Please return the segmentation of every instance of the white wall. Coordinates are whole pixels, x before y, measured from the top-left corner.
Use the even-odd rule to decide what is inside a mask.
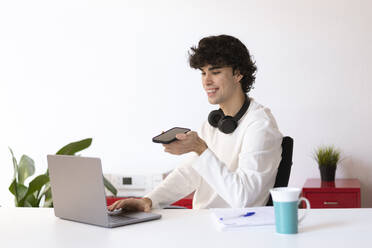
[[[311,156],[313,149],[320,144],[333,144],[342,149],[345,158],[337,172],[337,177],[358,177],[362,183],[362,207],[372,207],[372,169],[371,147],[372,143],[372,106],[371,93],[372,63],[371,1],[322,0],[310,1],[194,1],[81,1],[20,0],[22,1],[0,1],[0,205],[13,205],[13,198],[7,189],[12,179],[12,166],[8,146],[12,147],[18,157],[24,153],[35,159],[37,175],[46,170],[46,154],[53,153],[69,142],[93,136],[93,145],[81,154],[102,157],[105,172],[122,173],[129,171],[164,171],[175,167],[182,158],[165,154],[160,146],[151,142],[151,138],[162,130],[181,125],[196,130],[215,106],[209,105],[201,86],[199,72],[188,68],[187,50],[205,36],[225,33],[236,36],[246,44],[256,60],[259,69],[255,87],[251,94],[256,100],[271,108],[283,133],[295,139],[294,164],[290,181],[291,185],[302,186],[306,178],[320,176],[317,167]]]

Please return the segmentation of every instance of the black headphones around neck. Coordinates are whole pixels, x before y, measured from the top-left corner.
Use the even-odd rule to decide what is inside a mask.
[[[231,133],[237,128],[238,124],[238,122],[243,115],[244,115],[248,108],[250,104],[249,96],[248,98],[246,94],[245,96],[245,100],[241,108],[238,112],[234,117],[230,116],[225,116],[222,110],[221,109],[215,110],[210,113],[208,117],[208,121],[211,126],[216,127],[222,132],[226,134],[230,134]]]

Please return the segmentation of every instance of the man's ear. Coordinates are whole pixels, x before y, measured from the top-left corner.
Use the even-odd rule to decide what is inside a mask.
[[[237,69],[236,68],[233,72],[233,74],[234,78],[238,81],[236,82],[240,82],[240,81],[243,77],[243,75],[241,75],[239,70]]]

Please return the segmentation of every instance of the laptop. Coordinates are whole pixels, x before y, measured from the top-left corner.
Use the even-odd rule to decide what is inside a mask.
[[[48,155],[47,157],[55,216],[63,219],[110,228],[120,226],[142,222],[153,220],[161,218],[160,214],[145,212],[128,212],[110,213],[107,208],[101,163],[100,158],[96,158],[62,155]]]

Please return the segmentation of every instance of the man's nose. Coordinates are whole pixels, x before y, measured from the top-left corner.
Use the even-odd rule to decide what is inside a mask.
[[[207,73],[204,78],[204,82],[202,82],[206,85],[208,85],[212,83],[212,81],[210,75]]]

